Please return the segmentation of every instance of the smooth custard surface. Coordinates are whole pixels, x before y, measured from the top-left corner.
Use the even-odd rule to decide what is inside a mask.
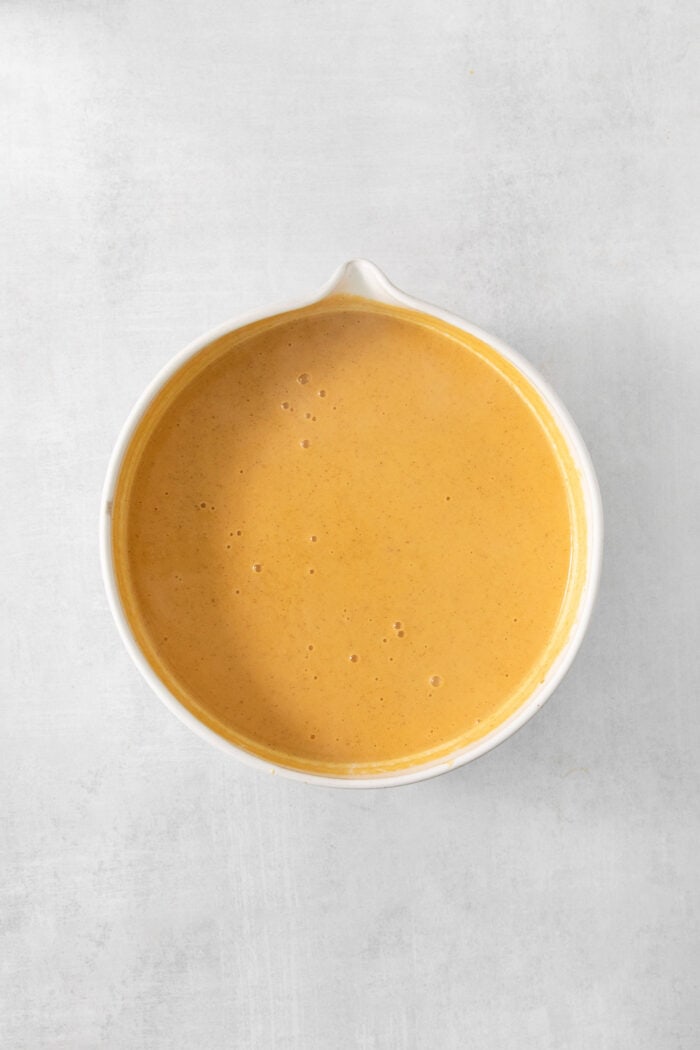
[[[334,295],[319,304],[250,325],[207,346],[172,377],[148,408],[127,450],[115,494],[112,537],[118,588],[131,629],[153,669],[176,697],[204,723],[247,750],[291,767],[339,775],[388,771],[435,759],[483,736],[516,710],[547,670],[566,639],[583,579],[585,543],[580,482],[562,438],[540,396],[510,363],[485,343],[434,318],[352,297]]]

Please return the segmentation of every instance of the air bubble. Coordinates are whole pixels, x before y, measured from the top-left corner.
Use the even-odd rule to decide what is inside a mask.
[[[310,412],[306,412],[305,414],[305,418],[307,419],[311,419],[312,417],[311,413]]]
[[[309,439],[302,439],[300,442],[300,446],[305,449],[309,447],[310,443]]]
[[[317,538],[318,539],[316,535],[312,535],[311,537],[310,535],[310,542],[314,543],[317,542]]]
[[[310,375],[307,373],[301,373],[297,378],[297,382],[301,385],[305,385],[309,383],[310,379]]]
[[[397,621],[393,623],[393,629],[399,631],[402,627],[402,623],[399,621]]]
[[[308,571],[310,575],[313,575],[315,572],[315,570],[312,566]]]
[[[202,508],[206,508],[207,504],[204,501],[200,503],[200,507]]]
[[[429,680],[429,684],[433,687],[439,687],[442,683],[442,678],[438,675],[432,675]]]
[[[322,389],[318,391],[318,396],[322,398],[325,398],[326,396],[326,391],[323,389]]]
[[[313,644],[309,644],[307,647],[308,651],[313,651],[314,649],[314,648]]]
[[[399,630],[397,633],[397,637],[402,638],[405,636],[405,632],[403,630]]]
[[[285,401],[281,403],[281,408],[284,410],[288,410],[290,407],[290,403],[287,401]]]
[[[359,662],[358,661],[359,657],[357,656],[359,655],[352,653],[349,657],[349,661],[353,663]]]
[[[252,566],[252,571],[256,573],[258,573],[262,572],[262,565],[259,563],[254,563]]]

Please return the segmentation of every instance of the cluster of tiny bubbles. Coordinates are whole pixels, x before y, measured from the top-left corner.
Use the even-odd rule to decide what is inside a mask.
[[[258,573],[262,572],[262,565],[259,563],[254,563],[252,566],[252,571],[256,573]]]
[[[438,675],[432,675],[429,680],[430,686],[435,687],[439,687],[442,683],[442,678]]]
[[[402,628],[402,621],[395,621],[393,624],[393,628],[399,638],[403,638],[405,634],[404,630]]]
[[[305,449],[309,447],[310,443],[309,439],[302,439],[300,442],[300,446]]]
[[[301,385],[305,385],[309,383],[310,377],[308,373],[301,373],[297,378],[297,382]]]

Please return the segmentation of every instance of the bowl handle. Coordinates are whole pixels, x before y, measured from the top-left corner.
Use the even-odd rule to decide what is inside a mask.
[[[373,263],[364,259],[353,259],[340,266],[324,289],[324,296],[337,294],[356,295],[379,302],[394,303],[399,301],[400,294],[391,283],[382,271]]]

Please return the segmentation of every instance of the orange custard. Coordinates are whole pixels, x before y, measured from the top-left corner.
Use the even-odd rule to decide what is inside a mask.
[[[138,425],[122,465],[114,503],[112,540],[119,592],[134,635],[154,671],[182,704],[216,732],[252,753],[296,769],[338,775],[391,771],[434,760],[485,735],[515,711],[546,673],[567,638],[585,573],[585,527],[580,480],[560,433],[540,395],[502,355],[476,338],[430,316],[337,294],[319,303],[249,325],[220,338],[190,359],[162,388]]]

